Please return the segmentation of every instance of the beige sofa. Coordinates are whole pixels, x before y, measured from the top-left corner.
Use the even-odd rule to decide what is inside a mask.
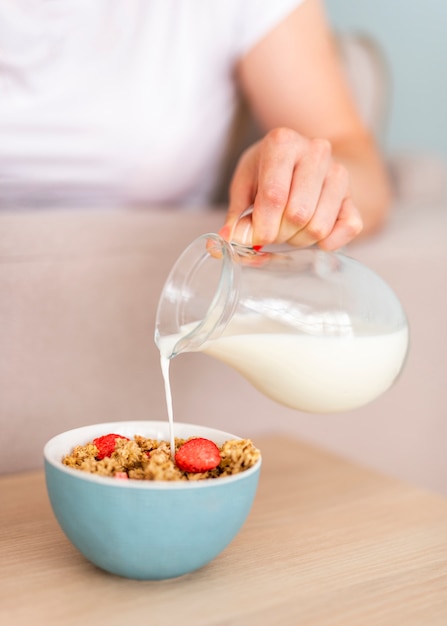
[[[158,352],[153,341],[154,319],[160,288],[177,254],[198,234],[219,228],[223,215],[217,210],[204,212],[135,211],[0,213],[0,429],[2,446],[0,473],[24,470],[42,466],[42,447],[48,438],[63,430],[106,420],[135,419],[167,419]],[[229,367],[201,354],[182,355],[173,361],[172,368],[175,419],[213,425],[255,439],[260,433],[281,432],[308,440],[357,461],[447,495],[447,278],[447,207],[409,206],[396,208],[388,229],[377,237],[351,246],[347,252],[372,267],[392,285],[406,308],[411,327],[411,350],[404,372],[393,389],[368,406],[350,413],[322,416],[299,413],[279,406],[259,393]]]

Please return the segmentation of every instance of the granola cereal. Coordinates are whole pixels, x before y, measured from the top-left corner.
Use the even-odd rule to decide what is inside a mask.
[[[69,467],[103,476],[141,480],[162,480],[166,481],[211,479],[236,474],[242,472],[255,464],[260,457],[260,452],[249,439],[227,440],[219,449],[221,459],[219,464],[213,469],[203,472],[192,472],[182,471],[171,457],[170,446],[169,442],[150,439],[136,434],[132,440],[115,435],[115,448],[109,455],[102,458],[98,448],[94,442],[76,446],[73,451],[62,459],[62,463]],[[191,439],[185,439],[175,438],[176,451],[185,443]]]

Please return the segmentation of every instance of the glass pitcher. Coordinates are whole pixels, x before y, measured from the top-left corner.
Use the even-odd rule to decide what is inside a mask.
[[[390,388],[402,370],[408,350],[409,331],[405,313],[396,295],[383,279],[364,265],[340,252],[327,252],[315,247],[300,249],[288,247],[257,250],[233,241],[229,243],[216,233],[207,233],[194,240],[179,257],[166,280],[158,305],[155,333],[155,342],[164,358],[170,359],[183,352],[199,351],[221,360],[242,374],[260,391],[279,403],[301,411],[320,413],[347,411],[369,403]]]

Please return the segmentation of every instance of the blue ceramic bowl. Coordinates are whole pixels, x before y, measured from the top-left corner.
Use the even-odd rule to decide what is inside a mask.
[[[214,559],[234,539],[248,516],[255,496],[260,472],[261,459],[251,468],[237,475],[211,480],[180,482],[124,480],[99,476],[67,467],[60,460],[77,445],[82,445],[97,437],[111,432],[122,434],[130,438],[137,434],[152,438],[169,440],[168,422],[146,421],[106,423],[86,426],[65,432],[54,437],[44,446],[44,458],[47,489],[54,514],[67,537],[88,560],[104,570],[127,578],[153,580],[172,578],[197,570]],[[229,439],[239,439],[234,435],[207,427],[177,423],[174,436],[182,438],[197,436],[211,439],[218,445]]]

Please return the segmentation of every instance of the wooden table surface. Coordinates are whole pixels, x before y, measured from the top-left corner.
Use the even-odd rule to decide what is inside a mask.
[[[255,440],[263,453],[264,462],[259,489],[252,512],[239,536],[214,562],[197,572],[178,579],[160,582],[127,580],[105,573],[88,563],[65,538],[51,513],[42,471],[0,477],[0,624],[19,626],[123,625],[136,624],[196,626],[265,625],[445,626],[447,622],[447,500],[362,468],[297,441],[275,436]]]

